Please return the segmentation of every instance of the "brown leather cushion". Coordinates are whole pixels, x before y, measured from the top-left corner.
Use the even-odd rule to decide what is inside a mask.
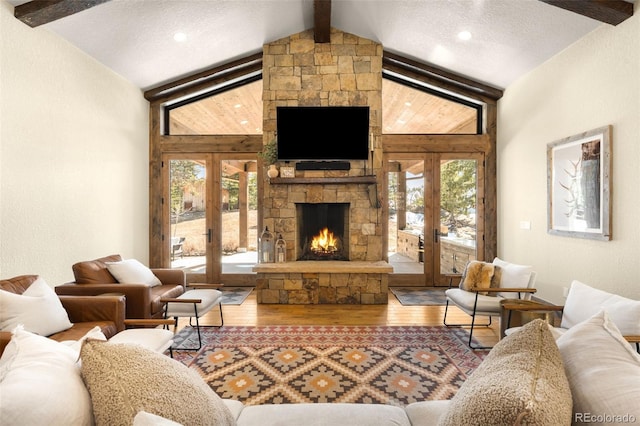
[[[0,289],[13,293],[18,294],[23,294],[26,289],[38,278],[38,275],[21,275],[8,279],[4,280],[0,280]]]
[[[122,260],[122,257],[118,254],[117,254],[88,261],[78,262],[72,266],[76,284],[91,284],[112,283],[116,283],[118,282],[108,270],[105,262],[117,262]]]

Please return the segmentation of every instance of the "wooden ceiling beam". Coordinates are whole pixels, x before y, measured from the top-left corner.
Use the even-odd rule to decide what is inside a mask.
[[[597,20],[614,26],[619,24],[632,16],[633,16],[633,3],[621,0],[539,0],[545,3]]]
[[[331,0],[314,0],[314,41],[317,43],[326,43],[330,42],[331,5]]]
[[[111,0],[34,0],[29,2],[19,5],[14,8],[14,16],[18,19],[31,27],[37,27],[82,11]]]

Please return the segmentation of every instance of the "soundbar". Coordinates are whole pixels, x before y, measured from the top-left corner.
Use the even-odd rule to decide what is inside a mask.
[[[350,161],[302,161],[296,163],[296,170],[350,170]]]

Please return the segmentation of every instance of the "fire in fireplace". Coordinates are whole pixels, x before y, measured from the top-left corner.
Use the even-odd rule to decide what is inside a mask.
[[[297,260],[349,260],[348,251],[348,241],[349,203],[301,203],[296,205],[297,213],[298,241],[299,255]]]

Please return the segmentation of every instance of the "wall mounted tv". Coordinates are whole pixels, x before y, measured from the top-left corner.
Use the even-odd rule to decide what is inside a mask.
[[[277,107],[277,135],[278,161],[306,160],[367,160],[369,156],[369,106],[334,106],[318,107],[300,106],[298,107]]]

